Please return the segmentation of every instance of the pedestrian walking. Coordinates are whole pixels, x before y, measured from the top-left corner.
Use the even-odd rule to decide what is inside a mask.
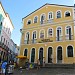
[[[40,60],[38,58],[37,63],[37,71],[40,67]]]
[[[7,61],[4,61],[1,66],[2,74],[3,75],[7,74],[6,73]]]
[[[45,57],[43,57],[43,67],[45,67]]]
[[[30,67],[29,60],[28,58],[26,62],[27,64],[27,68],[25,69],[29,70]]]

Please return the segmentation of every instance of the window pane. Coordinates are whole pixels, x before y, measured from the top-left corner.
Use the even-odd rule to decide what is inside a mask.
[[[34,62],[35,58],[35,49],[33,47],[31,54],[31,62]]]
[[[27,56],[27,49],[25,49],[24,54],[24,56]]]
[[[36,37],[36,31],[34,31],[33,34],[33,39],[37,38]]]
[[[40,33],[40,38],[44,38],[44,32],[43,29]]]
[[[49,29],[48,32],[48,36],[52,36],[52,29]]]
[[[30,21],[29,19],[27,24],[31,24],[31,19]]]
[[[70,16],[70,12],[66,12],[65,14],[65,18],[66,17]]]
[[[59,10],[57,13],[57,18],[61,18],[61,12]]]
[[[37,23],[37,17],[34,18],[34,23]]]
[[[49,19],[52,19],[52,13],[50,11],[49,15]]]
[[[72,46],[68,46],[67,50],[68,56],[69,57],[73,57],[73,47]]]

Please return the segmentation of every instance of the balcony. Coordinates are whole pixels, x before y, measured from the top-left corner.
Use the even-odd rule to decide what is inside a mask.
[[[65,36],[65,40],[74,40],[74,36],[72,34],[71,36],[67,35]]]
[[[28,40],[24,40],[24,44],[29,44],[30,41]]]
[[[37,43],[37,39],[32,39],[31,42],[33,44]]]
[[[56,37],[56,41],[65,41],[63,40],[67,41],[70,40],[74,40],[74,36],[72,34],[71,36],[67,35],[66,35],[64,40],[64,36],[62,36]]]
[[[63,41],[63,36],[58,36],[60,37],[56,37],[56,41]]]
[[[48,38],[36,39],[28,40],[24,40],[24,44],[30,44],[43,43],[50,42],[54,42],[54,39],[56,41],[60,41],[58,42],[63,41],[69,41],[67,40],[71,41],[69,40],[74,40],[74,36],[72,34],[71,37],[67,36],[61,36],[53,38]]]
[[[42,24],[46,24],[50,23],[48,24],[53,23],[53,19],[49,19],[51,20],[44,21],[40,21],[41,26]]]
[[[53,40],[49,39],[42,39],[36,40],[38,39],[33,39],[31,40],[27,41],[29,40],[24,40],[24,44],[31,44],[42,43],[49,42],[53,42]]]

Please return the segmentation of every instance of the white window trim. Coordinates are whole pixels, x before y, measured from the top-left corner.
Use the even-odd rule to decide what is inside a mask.
[[[28,40],[26,38],[26,34],[29,33],[29,40],[30,38],[30,32],[28,30],[25,34],[25,40]]]
[[[56,38],[57,36],[57,29],[60,27],[61,29],[61,35],[59,36],[63,36],[63,31],[62,26],[58,26],[56,28]]]
[[[56,64],[57,62],[57,49],[58,47],[62,47],[62,63],[64,63],[64,59],[63,52],[64,54],[63,50],[63,46],[62,45],[58,45],[56,48]]]
[[[40,48],[43,48],[43,58],[44,56],[44,47],[39,47],[38,50],[38,60],[39,58],[39,54]]]
[[[40,36],[40,32],[43,30],[44,32],[44,39],[45,37],[45,30],[43,29],[42,28],[39,33],[39,37],[41,40]]]
[[[31,61],[31,57],[32,49],[34,48],[35,50],[35,57],[34,62],[35,64],[36,54],[36,48],[34,47],[33,46],[30,51],[30,63]]]
[[[69,35],[66,33],[66,27],[69,26],[71,27],[71,32],[73,36],[72,26],[71,25],[67,25],[65,28],[65,35]]]
[[[58,19],[57,16],[57,12],[60,11],[61,13],[61,19],[62,17],[62,11],[61,10],[57,10],[56,13],[56,19]]]
[[[28,19],[26,24],[29,25],[28,22],[30,20],[32,24],[32,20],[30,19]]]
[[[48,13],[48,20],[50,20],[52,20],[54,15],[53,16],[53,12],[51,11],[49,12]],[[49,13],[52,13],[52,18],[50,19],[49,18]]]
[[[54,31],[53,33],[53,28],[48,28],[47,31],[47,37],[53,37]],[[52,29],[52,36],[48,36],[48,33],[49,29]]]
[[[52,58],[54,58],[53,53],[53,47],[52,46],[48,46],[47,48],[47,52],[46,63],[48,63],[48,48],[51,47],[52,49]],[[52,60],[53,62],[53,59]]]
[[[64,12],[64,16],[65,18],[65,13],[68,12],[70,13],[70,14],[69,18],[71,16],[71,11],[68,10]]]
[[[36,38],[34,39],[38,39],[37,38],[37,30],[34,30],[32,33],[32,40],[33,38],[33,32],[35,32],[36,31]]]
[[[34,18],[37,17],[37,24],[38,22],[38,16],[36,16],[38,15],[34,16],[33,21],[34,24]]]
[[[72,46],[73,48],[73,57],[75,57],[74,54],[74,46],[70,44],[66,46],[66,57],[68,57],[67,48],[68,46]]]
[[[44,15],[45,17],[45,21],[46,19],[46,14],[44,13],[43,12],[40,16],[40,23],[41,21],[41,16]]]

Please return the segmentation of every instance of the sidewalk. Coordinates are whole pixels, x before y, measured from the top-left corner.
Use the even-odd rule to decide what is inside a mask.
[[[39,70],[35,69],[28,70],[24,69],[22,69],[22,73],[20,70],[16,69],[14,71],[13,75],[75,75],[75,69],[69,69],[57,68],[53,69],[55,68],[40,68]]]

